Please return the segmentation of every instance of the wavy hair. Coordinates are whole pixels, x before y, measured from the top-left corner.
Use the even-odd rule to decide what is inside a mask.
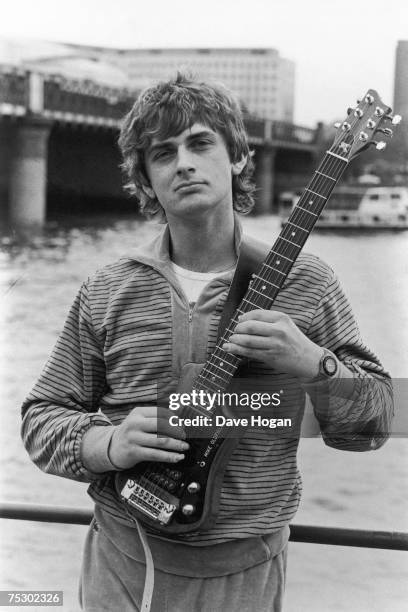
[[[176,77],[148,88],[141,93],[130,112],[124,117],[118,141],[123,161],[121,166],[126,182],[125,189],[139,200],[141,212],[150,218],[165,219],[164,212],[157,197],[150,198],[142,187],[151,187],[146,171],[144,155],[154,138],[161,140],[177,135],[197,122],[203,124],[222,135],[232,164],[238,162],[245,156],[248,160],[241,174],[232,176],[233,209],[244,214],[249,212],[254,206],[253,195],[255,188],[252,178],[254,169],[240,105],[232,93],[221,84],[212,84],[195,80],[190,75],[178,72]]]

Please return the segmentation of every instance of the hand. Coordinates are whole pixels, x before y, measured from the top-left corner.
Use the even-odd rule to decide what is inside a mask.
[[[324,350],[307,338],[288,315],[277,311],[267,310],[254,310],[241,315],[238,319],[238,323],[228,342],[221,347],[226,351],[233,354],[262,362],[281,372],[285,372],[305,380],[311,379],[318,375],[320,359]]]
[[[184,458],[183,452],[189,448],[189,444],[184,441],[185,435],[183,428],[169,425],[169,410],[153,406],[145,406],[133,409],[120,425],[116,426],[110,442],[109,456],[113,464],[120,469],[127,469],[142,461],[161,461],[171,463],[178,462]]]

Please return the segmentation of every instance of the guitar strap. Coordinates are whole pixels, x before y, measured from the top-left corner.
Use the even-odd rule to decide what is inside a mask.
[[[249,283],[253,274],[257,272],[271,249],[266,244],[251,237],[244,236],[242,240],[237,264],[235,272],[220,319],[218,330],[218,340],[221,338],[233,315],[243,298],[248,288]]]

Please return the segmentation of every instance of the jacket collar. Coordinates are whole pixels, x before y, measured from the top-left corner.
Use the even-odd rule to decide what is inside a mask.
[[[171,263],[169,251],[170,235],[168,224],[165,224],[156,237],[152,240],[135,249],[128,257],[128,258],[150,266],[161,271],[171,268]],[[234,242],[235,250],[238,256],[242,239],[242,227],[238,215],[234,212]]]

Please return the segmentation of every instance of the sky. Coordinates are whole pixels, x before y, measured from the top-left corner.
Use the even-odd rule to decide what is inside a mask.
[[[28,38],[125,48],[156,47],[274,47],[282,56],[294,61],[296,66],[295,105],[295,122],[302,125],[313,125],[320,120],[344,119],[348,108],[370,88],[376,89],[385,104],[392,106],[395,51],[398,40],[408,40],[408,0],[139,0],[21,0],[0,0],[0,37]]]

